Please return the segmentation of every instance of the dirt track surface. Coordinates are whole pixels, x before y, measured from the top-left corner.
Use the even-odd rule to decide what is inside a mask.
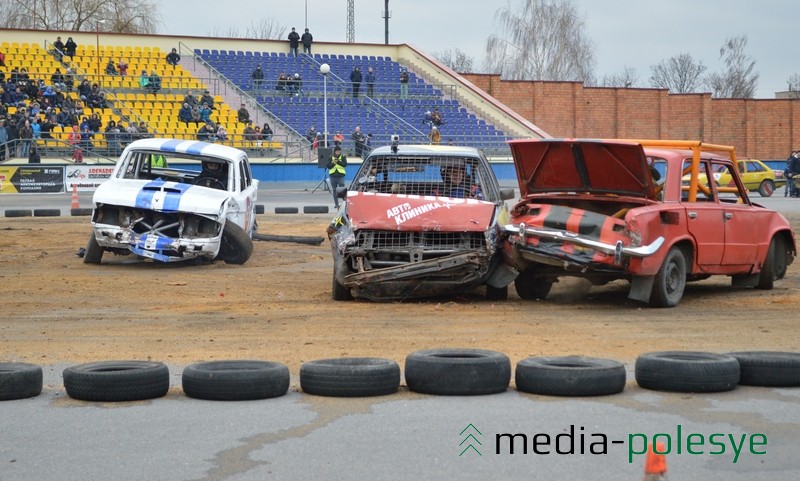
[[[524,301],[517,298],[512,285],[507,302],[486,301],[479,291],[456,297],[398,303],[340,302],[330,301],[331,255],[327,241],[319,246],[256,241],[254,256],[242,267],[217,262],[209,265],[156,264],[106,253],[102,265],[85,265],[75,252],[86,244],[90,230],[88,217],[42,218],[0,218],[0,281],[5,301],[0,330],[0,361],[23,361],[46,365],[120,359],[154,360],[182,366],[205,360],[258,359],[282,362],[296,375],[302,362],[326,357],[369,356],[392,358],[402,366],[407,353],[426,348],[463,347],[499,350],[510,356],[513,364],[527,356],[581,355],[612,358],[631,364],[639,353],[658,350],[783,350],[800,351],[800,261],[790,266],[787,276],[771,291],[733,288],[726,276],[690,284],[678,308],[652,309],[627,299],[627,283],[590,288],[578,280],[561,281],[545,301]],[[322,237],[330,216],[289,216],[259,215],[261,233]],[[800,214],[790,217],[795,231],[800,230]]]

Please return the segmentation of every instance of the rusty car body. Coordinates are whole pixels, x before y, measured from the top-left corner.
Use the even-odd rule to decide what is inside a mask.
[[[735,285],[771,289],[775,280],[782,278],[796,254],[794,235],[787,220],[780,214],[752,202],[736,168],[736,156],[732,147],[692,141],[546,139],[510,141],[522,198],[511,210],[512,220],[504,229],[508,236],[503,248],[507,263],[521,273],[514,281],[518,295],[526,299],[543,299],[560,276],[577,276],[600,285],[619,278],[631,282],[629,297],[659,307],[672,307],[680,302],[687,282],[717,275],[731,276]],[[730,184],[725,186],[705,181],[722,168],[732,173]]]
[[[504,299],[515,272],[504,265],[500,254],[501,226],[508,221],[508,212],[503,200],[513,198],[513,189],[501,190],[487,159],[478,149],[463,147],[419,145],[397,145],[376,148],[365,159],[346,193],[346,199],[329,228],[334,265],[331,297],[335,300],[362,298],[374,300],[394,300],[460,293],[485,285],[487,297]],[[457,191],[448,189],[445,173],[450,169],[464,169],[467,188]]]

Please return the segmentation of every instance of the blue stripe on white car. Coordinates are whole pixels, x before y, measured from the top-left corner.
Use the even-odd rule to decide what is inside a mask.
[[[136,200],[135,207],[145,209],[152,209],[166,211],[178,211],[183,194],[193,186],[189,184],[169,182],[166,182],[161,179],[157,179],[145,184],[137,195]]]

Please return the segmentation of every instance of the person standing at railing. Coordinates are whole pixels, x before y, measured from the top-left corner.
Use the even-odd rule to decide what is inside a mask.
[[[65,51],[65,46],[59,35],[56,40],[53,44],[54,49],[53,53],[56,59],[60,62],[62,62]]]
[[[400,84],[400,98],[404,99],[408,98],[408,85],[410,80],[410,76],[406,68],[403,68],[400,74],[399,80]]]
[[[75,42],[72,37],[68,37],[67,41],[64,45],[64,51],[66,56],[70,57],[71,62],[76,53],[77,48],[77,44]]]
[[[374,86],[376,78],[372,67],[368,67],[368,70],[365,76],[365,80],[367,85],[367,95],[372,98],[374,94]]]
[[[304,53],[311,56],[311,48],[313,40],[313,37],[308,28],[304,28],[306,29],[301,37],[301,41],[304,49]]]
[[[360,86],[363,79],[363,76],[358,66],[355,66],[352,71],[350,75],[350,79],[352,84],[352,95],[354,99],[359,97]]]
[[[26,119],[22,127],[20,127],[18,132],[19,138],[21,142],[21,155],[17,155],[23,158],[27,158],[29,154],[29,150],[32,144],[33,132],[30,121]]]
[[[253,87],[255,91],[260,91],[263,82],[264,76],[263,71],[261,65],[258,65],[254,70],[251,75],[253,82]]]
[[[296,31],[293,26],[290,33],[289,32],[288,38],[290,45],[290,55],[294,55],[294,57],[298,57],[298,48],[300,39],[300,35]]]

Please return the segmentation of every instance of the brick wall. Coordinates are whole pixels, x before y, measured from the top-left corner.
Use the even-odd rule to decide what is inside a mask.
[[[465,78],[517,112],[554,137],[613,138],[640,138],[692,140],[735,146],[738,157],[750,157],[770,160],[786,158],[791,150],[800,148],[800,99],[712,99],[710,94],[670,94],[664,89],[632,88],[585,87],[579,82],[523,81],[503,81],[498,75],[478,74],[462,74]]]

